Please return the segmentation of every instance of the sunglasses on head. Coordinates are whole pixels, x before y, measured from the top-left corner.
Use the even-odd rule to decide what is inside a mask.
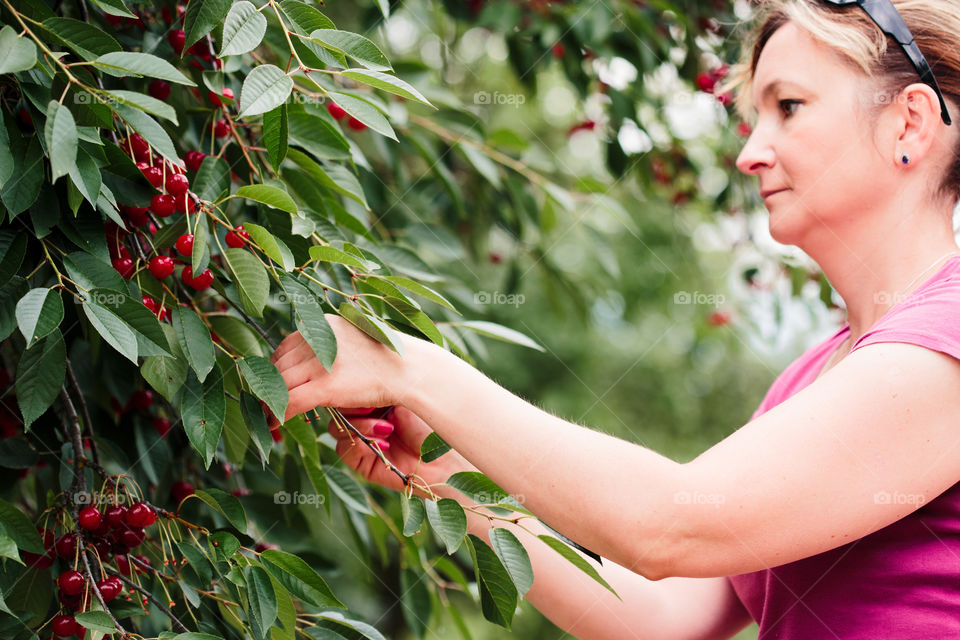
[[[902,17],[890,0],[822,0],[828,4],[842,7],[852,5],[859,5],[865,12],[880,28],[883,32],[896,40],[900,45],[917,71],[922,81],[935,91],[940,101],[942,119],[947,126],[952,124],[943,93],[940,88],[929,64],[917,45],[913,36]]]

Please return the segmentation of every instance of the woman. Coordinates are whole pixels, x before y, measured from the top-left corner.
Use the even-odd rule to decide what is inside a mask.
[[[960,4],[954,0],[868,0],[842,8],[821,0],[778,0],[766,3],[746,53],[740,107],[755,112],[755,128],[737,161],[739,170],[758,177],[774,239],[798,246],[815,259],[846,303],[848,322],[837,334],[806,352],[777,379],[750,422],[688,464],[679,464],[646,449],[556,418],[506,391],[458,358],[424,341],[407,337],[402,359],[337,317],[329,316],[340,346],[335,366],[327,373],[298,334],[289,335],[273,356],[291,391],[287,418],[318,405],[344,407],[397,406],[387,421],[358,417],[351,422],[382,445],[391,461],[405,473],[415,470],[420,441],[433,429],[456,450],[417,470],[428,483],[441,483],[454,472],[478,468],[564,535],[610,559],[599,571],[622,597],[621,601],[516,527],[534,563],[535,583],[527,598],[557,625],[580,638],[728,638],[755,619],[762,638],[960,638],[960,314],[960,258],[950,221],[960,193],[960,127],[947,125],[960,110]],[[341,457],[371,480],[399,490],[399,481],[364,447],[331,425]],[[896,5],[933,69],[932,81],[915,54],[881,33],[896,16]],[[471,513],[470,531],[484,538],[491,523]],[[439,495],[464,499],[440,487]]]

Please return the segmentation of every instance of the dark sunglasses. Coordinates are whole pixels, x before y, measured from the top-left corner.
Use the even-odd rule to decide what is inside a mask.
[[[884,33],[894,38],[900,45],[917,71],[922,81],[933,89],[939,98],[942,118],[945,124],[951,125],[952,123],[943,94],[929,64],[917,45],[913,36],[902,17],[890,0],[822,0],[827,3],[836,6],[859,5]]]

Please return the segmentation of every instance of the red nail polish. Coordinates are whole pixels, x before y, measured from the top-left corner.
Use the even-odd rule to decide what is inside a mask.
[[[394,427],[391,423],[387,422],[377,422],[374,426],[372,431],[374,436],[379,438],[383,438],[387,437],[393,433]]]

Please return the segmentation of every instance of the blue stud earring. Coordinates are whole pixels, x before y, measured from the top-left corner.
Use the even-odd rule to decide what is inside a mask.
[[[907,154],[903,154],[901,161],[903,165],[908,165],[910,162],[910,156]]]

